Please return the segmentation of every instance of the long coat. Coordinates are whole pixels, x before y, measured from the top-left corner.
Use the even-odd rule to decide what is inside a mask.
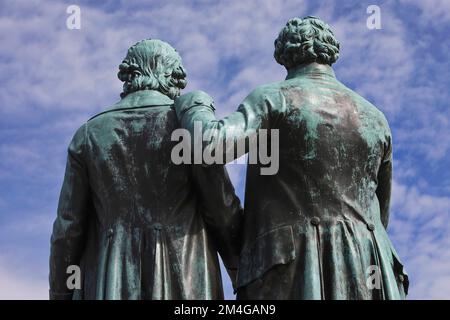
[[[256,89],[242,102],[237,111],[219,121],[215,119],[213,101],[206,93],[200,91],[185,94],[176,101],[175,107],[182,126],[192,130],[196,121],[202,121],[204,131],[216,132],[202,147],[218,150],[220,143],[232,141],[247,141],[261,129],[279,129],[279,171],[273,175],[261,175],[261,163],[248,165],[247,173],[243,228],[243,241],[237,281],[239,299],[403,299],[408,290],[408,277],[387,233],[392,169],[392,143],[390,130],[384,115],[370,103],[338,81],[330,66],[314,63],[290,71],[285,81],[265,85]]]
[[[217,249],[231,274],[237,266],[237,241],[239,221],[241,215],[239,199],[235,196],[233,187],[223,166],[204,168],[200,166],[176,165],[171,161],[171,152],[177,141],[171,141],[171,134],[178,124],[172,100],[156,91],[144,90],[129,94],[110,109],[95,116],[79,128],[69,146],[66,170],[51,241],[50,274],[50,298],[58,299],[223,299],[223,291]],[[69,265],[81,266],[81,289],[73,291],[68,289],[66,282],[69,276],[66,272]]]

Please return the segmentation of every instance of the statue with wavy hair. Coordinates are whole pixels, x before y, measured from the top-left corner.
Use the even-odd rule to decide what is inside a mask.
[[[260,144],[266,145],[268,141],[262,141],[261,129],[278,130],[279,142],[276,146],[279,156],[279,170],[273,175],[262,175],[261,170],[267,163],[248,164],[241,246],[237,279],[237,299],[404,299],[408,289],[408,277],[386,231],[388,225],[392,170],[392,137],[386,118],[375,106],[337,80],[331,65],[338,59],[340,45],[330,27],[318,18],[309,16],[289,20],[275,41],[274,58],[287,69],[287,78],[278,82],[259,86],[250,93],[233,113],[220,120],[215,119],[213,99],[205,92],[195,91],[181,96],[176,100],[175,107],[182,126],[192,131],[196,122],[206,131],[215,133],[201,145],[193,147],[221,153],[220,147],[234,141],[246,141],[256,135]],[[224,159],[233,160],[224,155]]]
[[[129,48],[127,55],[123,61],[119,66],[118,78],[124,82],[121,97],[123,98],[130,93],[141,90],[155,90],[160,92],[172,99],[174,99],[180,95],[180,90],[186,88],[186,73],[182,65],[181,58],[174,48],[162,41],[158,40],[142,40]]]
[[[143,40],[132,46],[119,67],[118,78],[124,82],[120,101],[108,109],[94,116],[77,130],[68,149],[67,165],[51,241],[50,272],[50,298],[55,299],[224,299],[218,255],[219,253],[234,282],[238,259],[238,230],[241,212],[240,202],[223,166],[204,167],[174,164],[171,160],[171,152],[176,142],[171,140],[171,134],[179,125],[173,106],[174,100],[186,85],[186,74],[179,54],[168,44],[159,40]],[[71,274],[66,274],[74,266],[79,266],[79,286],[68,286]]]

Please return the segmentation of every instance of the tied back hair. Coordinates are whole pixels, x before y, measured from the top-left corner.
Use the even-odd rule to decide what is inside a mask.
[[[186,87],[186,73],[182,65],[181,58],[174,48],[167,43],[156,39],[149,39],[141,41],[130,47],[125,58],[119,66],[118,78],[123,82],[123,91],[121,94],[121,99],[130,93],[141,90],[156,90],[173,99],[180,95],[180,91]]]

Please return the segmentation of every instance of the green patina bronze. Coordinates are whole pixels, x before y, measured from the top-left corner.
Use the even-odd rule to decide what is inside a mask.
[[[186,75],[177,52],[168,44],[158,40],[144,40],[131,47],[119,68],[118,78],[124,82],[122,100],[107,110],[93,117],[78,129],[69,145],[66,171],[51,240],[50,273],[50,299],[223,299],[222,283],[217,253],[219,252],[234,282],[238,258],[238,228],[241,215],[240,204],[223,166],[208,167],[184,165],[175,165],[171,160],[171,152],[176,142],[171,141],[171,132],[179,126],[173,106],[173,100],[186,85]],[[80,289],[72,290],[66,286],[69,265],[80,266],[82,278]]]
[[[317,17],[289,20],[275,41],[275,60],[287,68],[286,80],[255,88],[231,115],[220,120],[215,119],[213,99],[200,90],[178,97],[186,84],[186,74],[179,55],[170,45],[158,40],[144,40],[131,47],[119,68],[118,78],[124,82],[121,101],[93,117],[78,129],[69,146],[66,171],[51,241],[50,272],[50,298],[55,299],[221,299],[223,295],[217,252],[221,255],[240,299],[403,299],[408,291],[408,277],[387,233],[392,173],[392,137],[387,121],[378,109],[337,80],[331,66],[339,58],[339,45],[328,25]],[[242,217],[240,204],[223,166],[175,165],[170,156],[177,142],[171,140],[171,133],[181,125],[193,134],[195,121],[201,122],[204,131],[215,132],[199,146],[217,153],[225,150],[214,148],[228,141],[247,141],[262,129],[279,130],[279,171],[274,175],[261,175],[261,164],[249,164],[247,170],[245,213]],[[74,290],[67,287],[67,268],[72,265],[80,266],[82,274],[81,288]]]
[[[238,299],[404,299],[408,289],[408,277],[386,231],[388,223],[392,172],[392,141],[390,129],[384,115],[373,105],[338,81],[331,67],[339,55],[339,45],[328,25],[318,18],[308,17],[289,21],[275,42],[275,59],[287,69],[288,74],[285,80],[256,88],[240,105],[237,111],[220,120],[215,119],[212,97],[201,91],[195,91],[176,99],[175,107],[182,126],[193,132],[194,121],[201,121],[204,130],[217,130],[212,139],[203,142],[204,148],[223,144],[224,140],[238,141],[247,139],[260,129],[278,129],[280,138],[279,148],[280,162],[278,174],[272,176],[260,175],[260,164],[248,164],[241,248],[237,280]]]

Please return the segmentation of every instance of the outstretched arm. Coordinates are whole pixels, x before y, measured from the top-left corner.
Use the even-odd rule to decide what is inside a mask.
[[[219,154],[224,161],[220,163],[230,162],[248,152],[249,146],[249,140],[257,135],[259,129],[269,128],[269,113],[276,97],[260,89],[256,89],[241,103],[236,111],[221,120],[217,120],[214,113],[215,110],[213,100],[209,95],[202,91],[193,91],[178,98],[175,103],[175,107],[181,126],[189,131],[191,135],[193,144],[201,144],[204,152],[206,148],[211,154]],[[206,139],[196,136],[199,132],[206,135]],[[238,148],[235,153],[235,146],[245,146],[242,148]]]
[[[84,144],[85,128],[85,124],[76,133],[69,147],[64,181],[60,195],[57,216],[53,226],[53,232],[51,238],[50,267],[50,299],[72,299],[73,290],[68,289],[66,282],[69,275],[66,273],[68,266],[73,265],[79,266],[84,245],[86,224],[87,209],[89,198],[89,187],[87,173],[83,160],[82,153]]]

